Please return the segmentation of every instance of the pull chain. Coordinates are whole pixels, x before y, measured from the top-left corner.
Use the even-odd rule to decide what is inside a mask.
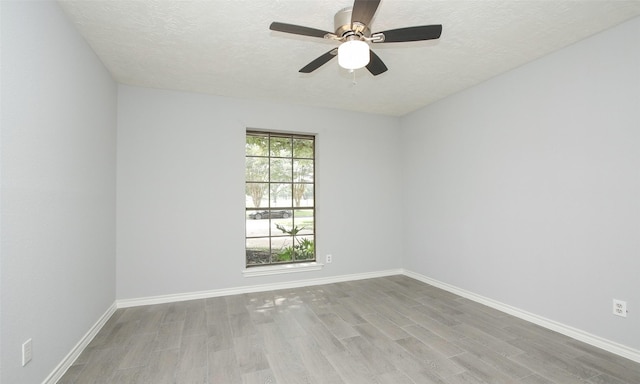
[[[353,74],[352,84],[353,86],[357,85],[355,71],[354,69],[349,69],[348,71]]]

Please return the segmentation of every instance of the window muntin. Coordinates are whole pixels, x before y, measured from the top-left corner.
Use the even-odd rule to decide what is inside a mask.
[[[246,197],[245,213],[246,229],[246,267],[315,261],[315,136],[254,131],[247,131],[246,140],[246,185],[245,189]]]

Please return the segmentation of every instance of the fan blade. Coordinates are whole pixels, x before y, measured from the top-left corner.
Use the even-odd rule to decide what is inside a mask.
[[[366,67],[372,75],[376,76],[387,71],[388,69],[386,66],[378,56],[371,50],[370,51],[370,61],[368,65]]]
[[[328,34],[333,34],[330,32],[324,31],[317,29],[301,26],[277,22],[273,22],[270,26],[270,30],[300,35],[307,36],[323,38]]]
[[[300,68],[299,72],[304,73],[310,73],[314,71],[329,61],[337,55],[337,48],[335,48],[322,55],[311,62],[301,69]]]
[[[380,34],[384,34],[384,40],[379,42],[389,43],[390,42],[403,42],[427,40],[436,39],[440,38],[442,30],[442,25],[429,25],[425,26],[419,26],[402,28],[380,32],[371,35],[373,36]]]
[[[355,0],[353,5],[352,12],[351,23],[357,22],[361,23],[365,25],[369,25],[379,5],[380,0]]]

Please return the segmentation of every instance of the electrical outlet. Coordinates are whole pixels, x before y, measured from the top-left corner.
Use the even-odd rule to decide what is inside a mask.
[[[22,346],[22,366],[24,366],[32,360],[32,339],[29,339],[23,343]]]
[[[331,254],[327,254],[326,257],[326,261],[327,265],[328,263],[332,263],[332,256]]]
[[[627,317],[627,304],[626,302],[621,300],[613,299],[613,314],[619,316],[623,317]]]

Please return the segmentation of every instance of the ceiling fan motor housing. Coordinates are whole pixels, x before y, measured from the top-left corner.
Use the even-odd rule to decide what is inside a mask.
[[[357,36],[357,39],[362,40],[362,36],[369,38],[371,33],[369,27],[357,21],[352,22],[352,7],[347,7],[337,12],[334,17],[335,34],[339,37],[343,37],[347,38],[353,36]]]

